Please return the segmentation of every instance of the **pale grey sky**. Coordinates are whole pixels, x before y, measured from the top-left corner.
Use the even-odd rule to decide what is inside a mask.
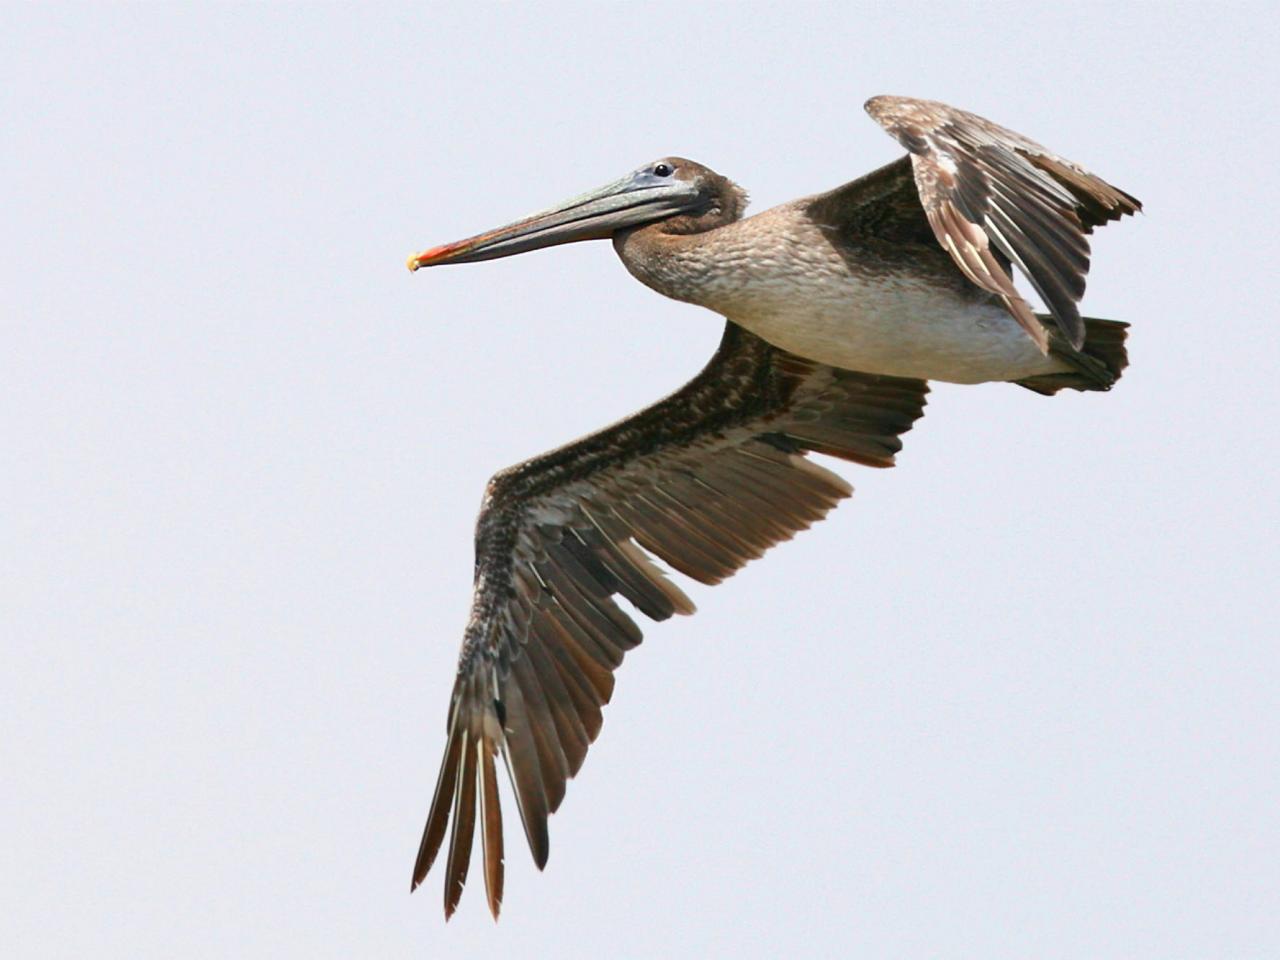
[[[1277,654],[1277,158],[1275,5],[804,5],[432,6],[5,6],[0,14],[0,437],[0,605],[1,953],[13,957],[706,957],[1259,958],[1280,955],[1280,658]],[[1099,232],[1085,312],[1132,322],[1132,368],[1113,393],[1042,398],[1010,386],[939,387],[892,472],[840,467],[859,492],[828,520],[714,590],[688,584],[698,616],[654,626],[621,671],[602,735],[553,824],[550,865],[539,876],[511,831],[503,921],[490,921],[477,878],[446,927],[437,873],[411,898],[408,877],[438,767],[447,702],[470,591],[472,519],[490,473],[633,411],[684,381],[714,349],[720,320],[642,289],[601,243],[409,276],[404,256],[541,207],[671,152],[702,160],[752,190],[755,209],[839,184],[900,154],[860,107],[879,92],[934,97],[985,114],[1088,166],[1145,201],[1147,214]]]

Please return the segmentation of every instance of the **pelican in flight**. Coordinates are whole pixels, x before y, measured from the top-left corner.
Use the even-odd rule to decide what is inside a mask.
[[[1110,389],[1127,364],[1124,323],[1081,317],[1092,229],[1142,208],[1135,198],[1031,140],[973,114],[930,101],[880,95],[865,108],[909,153],[835,190],[786,203],[743,220],[746,195],[736,184],[698,163],[675,156],[655,161],[604,187],[527,218],[414,256],[409,269],[492,259],[568,242],[608,238],[631,275],[663,295],[711,309],[727,319],[721,345],[702,372],[674,394],[612,426],[496,474],[487,486],[477,524],[473,600],[448,714],[445,752],[411,881],[415,889],[433,865],[452,820],[444,874],[446,918],[456,909],[467,876],[478,821],[488,905],[496,919],[503,894],[503,827],[495,765],[503,756],[532,858],[540,869],[548,859],[548,822],[598,734],[623,655],[641,641],[641,630],[615,600],[617,595],[653,621],[693,612],[694,605],[652,558],[701,583],[714,584],[822,517],[853,490],[843,478],[806,458],[811,451],[874,467],[891,467],[903,435],[923,412],[928,379],[965,383],[1009,381],[1039,393]],[[1014,266],[1049,310],[1037,314],[1013,285]]]

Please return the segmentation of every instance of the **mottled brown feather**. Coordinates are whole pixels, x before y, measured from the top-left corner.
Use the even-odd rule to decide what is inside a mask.
[[[453,822],[446,872],[446,882],[444,894],[444,909],[446,918],[450,917],[456,908],[461,896],[467,876],[474,833],[476,810],[476,749],[479,745],[471,738],[472,730],[464,729],[461,734],[457,780],[454,799]]]
[[[494,759],[494,743],[486,738],[479,746],[480,780],[479,789],[480,797],[482,841],[484,853],[484,876],[488,905],[495,920],[499,915],[504,883],[504,857],[501,813]]]

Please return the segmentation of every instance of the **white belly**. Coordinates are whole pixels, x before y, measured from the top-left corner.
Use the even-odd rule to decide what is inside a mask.
[[[642,230],[614,241],[621,258],[633,275],[660,293],[714,310],[782,349],[829,365],[864,372],[965,383],[1013,380],[1070,369],[1056,358],[1045,356],[999,301],[980,301],[941,247],[901,252],[899,263],[890,262],[871,245],[864,254],[845,248],[805,215],[805,201],[795,201],[702,235],[680,236]]]
[[[1068,369],[1061,361],[1044,355],[1001,304],[976,303],[953,292],[904,277],[882,277],[870,282],[847,274],[815,283],[801,274],[747,284],[722,310],[728,318],[782,349],[829,365],[860,371],[963,383],[1011,380]]]

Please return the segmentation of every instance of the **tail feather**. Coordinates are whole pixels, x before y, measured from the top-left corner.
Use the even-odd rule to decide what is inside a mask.
[[[1051,338],[1050,353],[1071,365],[1075,369],[1058,373],[1040,375],[1015,381],[1019,385],[1043,395],[1052,395],[1065,388],[1083,391],[1107,391],[1116,383],[1129,363],[1126,347],[1128,323],[1094,318],[1084,318],[1086,341],[1078,352],[1062,339]]]

